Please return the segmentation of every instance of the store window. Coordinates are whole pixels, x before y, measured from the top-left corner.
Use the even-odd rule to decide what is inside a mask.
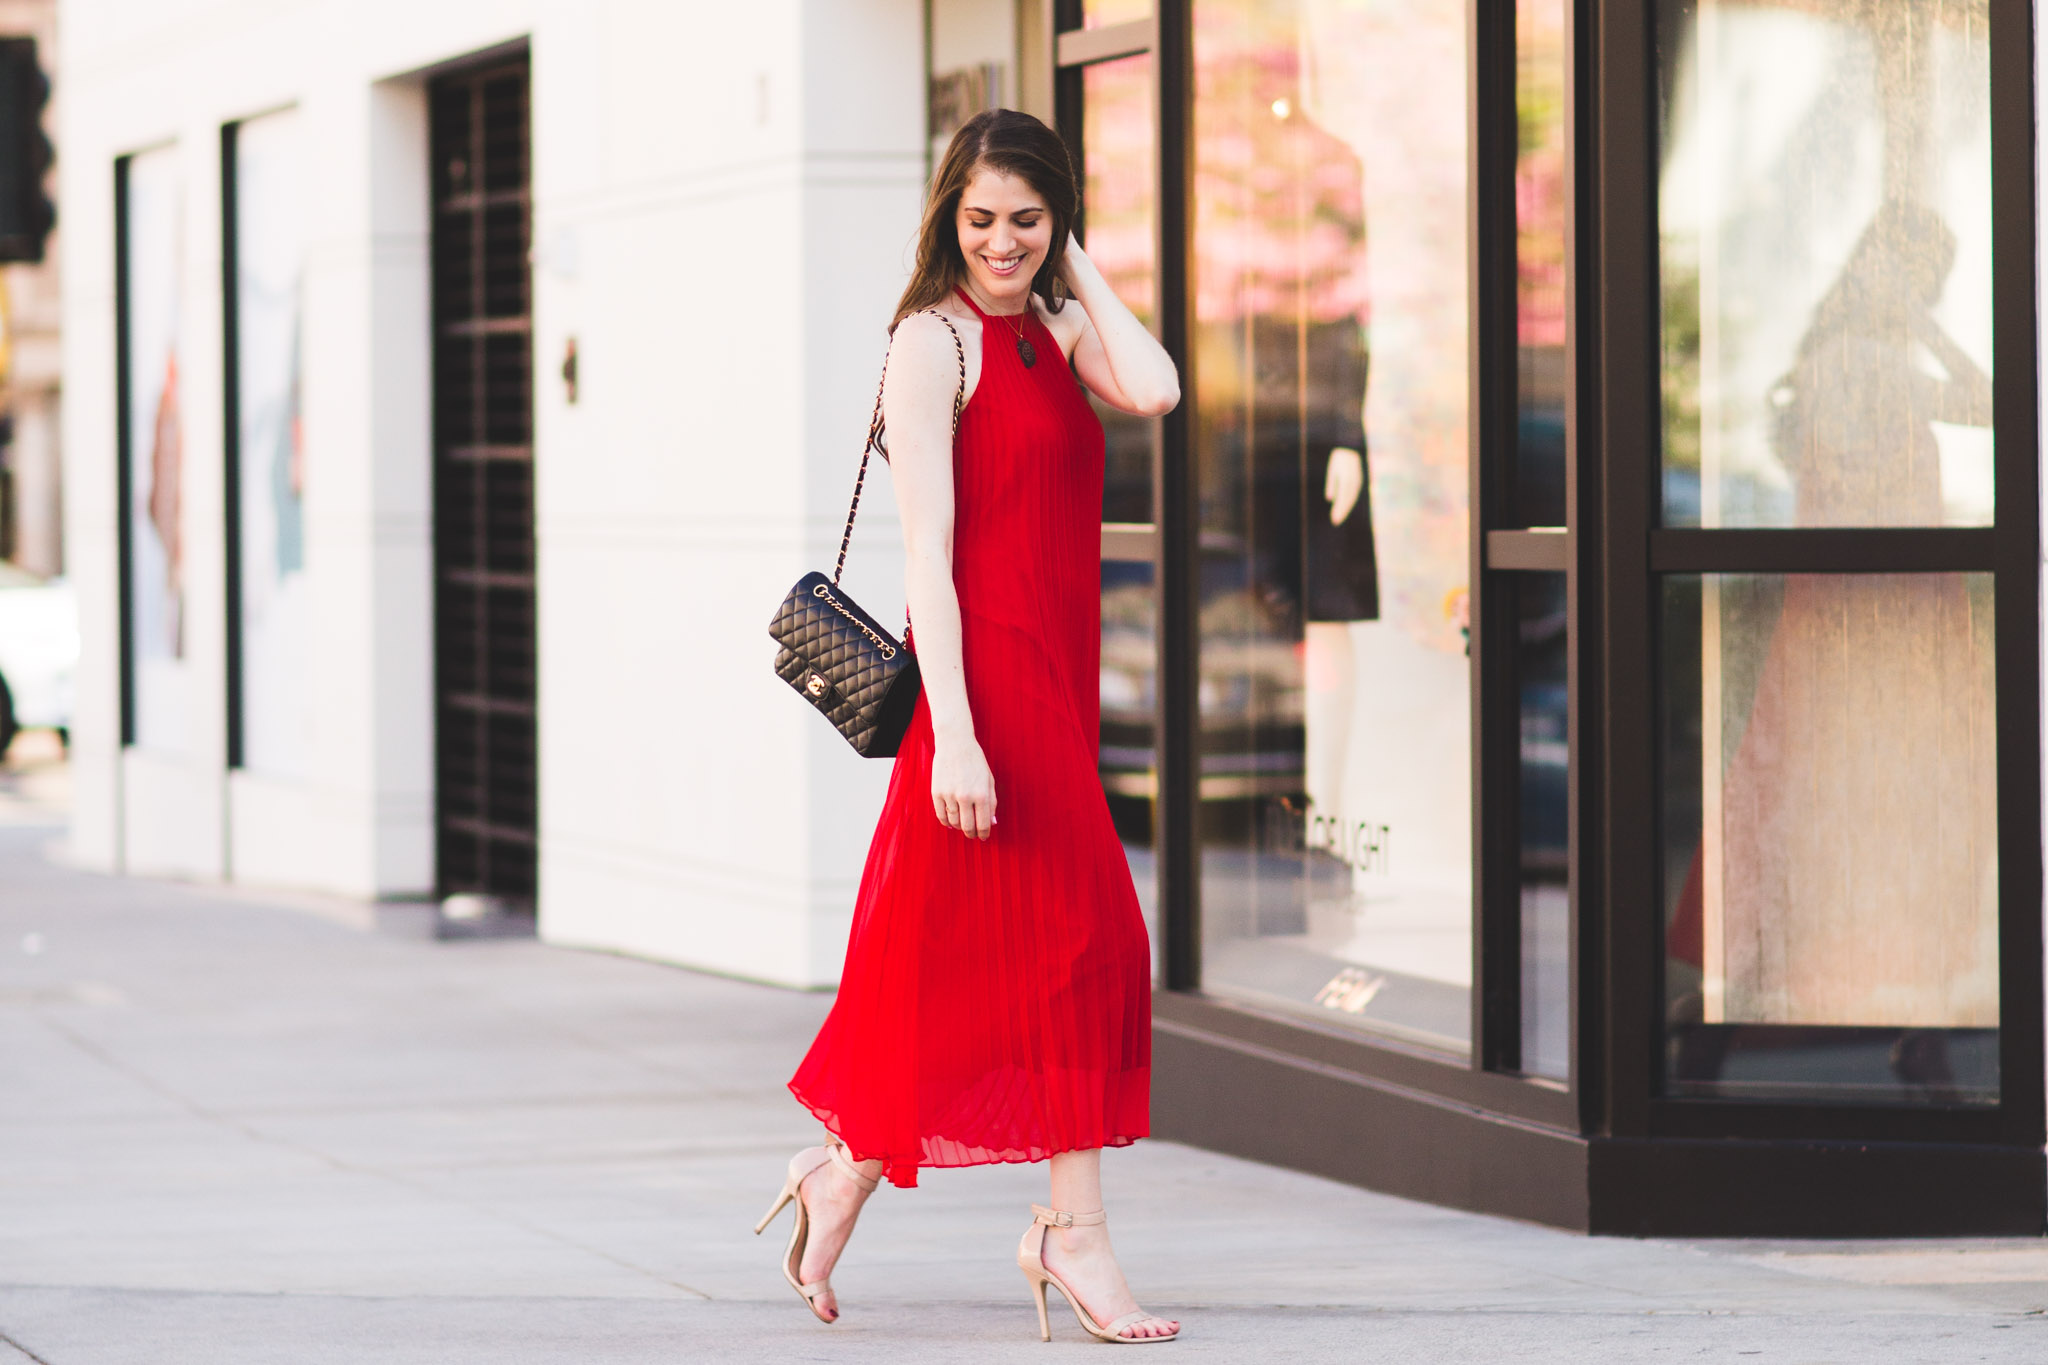
[[[1152,476],[1159,423],[1118,411],[1090,395],[1105,434],[1103,523],[1100,772],[1112,817],[1125,848],[1158,957],[1165,931],[1157,912],[1157,872],[1154,856],[1158,777],[1155,723],[1157,707],[1157,601]],[[1081,230],[1087,252],[1125,305],[1147,326],[1156,326],[1156,135],[1153,56],[1145,51],[1089,63],[1078,70],[1083,218]]]
[[[1666,644],[1665,798],[1673,835],[1672,906],[1666,935],[1670,1086],[1675,1095],[1810,1096],[1951,1104],[1997,1101],[1999,1011],[1994,629],[1990,574],[1669,576],[1662,601]]]
[[[1127,23],[1143,22],[1151,18],[1153,0],[1081,0],[1081,25],[1087,28],[1107,27]]]
[[[1568,284],[1566,224],[1570,158],[1566,132],[1568,0],[1518,0],[1515,9],[1514,195],[1516,267],[1517,420],[1511,486],[1511,522],[1526,527],[1564,527],[1567,521],[1566,454]]]
[[[1788,3],[1665,0],[1658,30],[1664,101],[1659,199],[1663,319],[1663,513],[1666,526],[1699,528],[1714,572],[1666,575],[1662,585],[1666,1091],[1676,1097],[1799,1098],[1953,1105],[1998,1101],[2000,1024],[1995,580],[1991,572],[1908,572],[1913,529],[1993,525],[1990,51],[1984,5],[1963,0],[1804,0]],[[1830,572],[1770,572],[1721,531],[1773,527],[1792,550],[1832,534]]]
[[[1468,159],[1466,6],[1451,0],[1369,7],[1198,0],[1193,6],[1193,441],[1200,505],[1200,815],[1204,988],[1457,1053],[1470,1049],[1473,946]]]
[[[1017,48],[1018,18],[1014,0],[926,0],[927,114],[928,151],[927,178],[938,163],[956,130],[984,109],[1020,106]]]
[[[228,481],[229,765],[280,776],[302,776],[312,765],[317,726],[312,658],[316,627],[306,566],[305,502],[307,474],[301,415],[301,322],[305,243],[302,124],[298,112],[289,110],[227,125],[222,136],[225,373],[229,416],[224,468]]]
[[[1513,942],[1501,965],[1516,976],[1514,1015],[1495,1026],[1494,1059],[1504,1068],[1562,1083],[1571,1077],[1571,828],[1572,732],[1570,524],[1568,433],[1571,321],[1569,290],[1568,0],[1517,0],[1513,14],[1514,89],[1512,135],[1514,414],[1510,463],[1499,472],[1499,525],[1544,539],[1543,567],[1508,567],[1489,555],[1502,688],[1512,702],[1491,713],[1496,730],[1513,730],[1513,781],[1493,818],[1511,826],[1515,864],[1494,937]]]
[[[187,753],[192,746],[196,710],[188,625],[187,528],[180,362],[183,315],[184,166],[180,147],[170,144],[123,157],[116,162],[119,365],[123,657],[122,738],[125,743],[164,753]]]
[[[2003,1226],[2038,1210],[2042,1039],[2040,978],[2034,84],[2026,7],[1968,0],[1644,0],[1639,4],[1186,0],[1157,7],[1063,0],[1051,14],[1061,131],[1085,156],[1097,251],[1156,235],[1152,272],[1129,260],[1130,292],[1184,368],[1183,405],[1150,426],[1153,522],[1137,481],[1140,439],[1127,440],[1131,501],[1105,504],[1104,783],[1149,794],[1168,971],[1156,1007],[1173,1030],[1171,1126],[1199,1141],[1420,1193],[1613,1230]],[[1335,1092],[1279,1057],[1386,1082],[1355,1113],[1392,1116],[1419,1090],[1470,1116],[1445,1156],[1538,1162],[1548,1134],[1604,1132],[1537,1181],[1574,1189],[1537,1209],[1512,1177],[1485,1196],[1435,1162],[1301,1153]],[[2000,1190],[1972,1213],[1940,1193],[1873,1208],[1906,1146],[1951,1189]],[[1272,1115],[1222,1115],[1200,1083],[1256,1069]],[[1739,1190],[1689,1174],[1715,1143],[1740,1142],[1758,1177]],[[1105,111],[1149,81],[1151,144]],[[1812,1166],[1815,1141],[1840,1142],[1841,1165]],[[1114,710],[1132,768],[1112,768]]]
[[[1991,356],[1992,318],[1989,52],[1982,0],[1909,0],[1878,6],[1847,0],[1771,4],[1665,0],[1660,42],[1665,60],[1665,135],[1659,190],[1665,312],[1664,523],[1708,527],[1971,526],[1992,524]]]

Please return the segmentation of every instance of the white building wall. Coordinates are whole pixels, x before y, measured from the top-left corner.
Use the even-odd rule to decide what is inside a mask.
[[[69,544],[86,637],[75,738],[75,856],[99,866],[383,896],[426,893],[434,886],[426,80],[436,66],[520,38],[532,53],[541,919],[543,936],[804,985],[834,980],[886,764],[861,762],[770,674],[766,621],[790,582],[834,553],[893,301],[906,273],[923,167],[921,9],[918,0],[770,0],[745,6],[678,5],[665,0],[280,0],[259,8],[189,0],[63,0],[64,430]],[[303,371],[307,570],[318,615],[314,754],[305,777],[226,771],[220,155],[222,124],[288,105],[298,107],[310,159]],[[173,142],[184,169],[181,348],[189,706],[178,745],[123,749],[120,739],[113,164],[121,154]],[[848,585],[884,616],[902,601],[897,531],[886,474],[872,481]],[[571,406],[558,370],[572,336],[579,351],[579,400]]]
[[[568,119],[536,118],[540,482],[543,934],[554,941],[618,948],[774,980],[820,984],[836,979],[862,857],[888,767],[862,761],[772,678],[766,622],[794,579],[833,557],[885,341],[883,328],[905,276],[922,175],[920,14],[915,0],[661,9],[636,43],[602,42],[595,31],[535,59],[537,110],[569,87],[594,93]],[[848,585],[884,615],[902,601],[899,541],[886,476],[871,483]],[[578,338],[581,400],[567,407],[557,374],[568,336]],[[697,52],[690,79],[677,79],[676,53]]]

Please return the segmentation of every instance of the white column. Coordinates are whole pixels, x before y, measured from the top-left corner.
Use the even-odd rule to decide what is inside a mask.
[[[835,980],[860,867],[887,775],[887,763],[862,761],[772,675],[766,623],[791,582],[834,552],[894,302],[905,277],[922,176],[921,7],[915,0],[787,0],[752,6],[635,9],[633,29],[601,32],[570,15],[537,33],[534,95],[543,934],[552,941],[607,947],[794,985]],[[902,608],[900,554],[886,479],[872,482],[848,585],[883,618]],[[569,338],[578,342],[580,392],[572,407],[558,372]]]

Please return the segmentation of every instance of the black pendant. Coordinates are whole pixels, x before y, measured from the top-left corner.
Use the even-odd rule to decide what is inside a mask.
[[[1024,366],[1028,369],[1035,365],[1035,350],[1029,340],[1020,336],[1016,340],[1017,350]]]

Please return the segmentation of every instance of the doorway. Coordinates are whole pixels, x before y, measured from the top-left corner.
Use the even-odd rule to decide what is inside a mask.
[[[439,895],[480,894],[517,909],[531,910],[537,881],[536,683],[531,346],[529,61],[524,53],[440,75],[430,87],[434,373],[434,546],[437,756],[437,879]]]

